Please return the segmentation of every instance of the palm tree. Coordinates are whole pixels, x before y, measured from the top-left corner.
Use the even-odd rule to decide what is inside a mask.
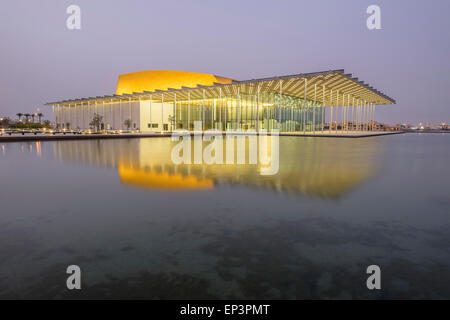
[[[17,113],[16,115],[17,115],[20,123],[21,120],[22,115],[23,117],[23,113]]]
[[[89,124],[92,128],[98,131],[99,131],[101,126],[102,120],[103,117],[100,115],[96,113],[94,113],[94,115],[93,119]]]
[[[39,119],[39,123],[41,123],[41,122],[43,115],[42,113],[37,113],[38,119]]]
[[[132,123],[133,122],[129,119],[126,119],[124,122],[124,124],[127,128],[127,130],[130,130]]]
[[[26,122],[29,122],[29,117],[32,116],[28,113],[26,113],[22,116],[25,116],[26,120]]]
[[[38,114],[35,113],[31,114],[32,122],[34,123],[35,122],[35,118],[37,115]]]

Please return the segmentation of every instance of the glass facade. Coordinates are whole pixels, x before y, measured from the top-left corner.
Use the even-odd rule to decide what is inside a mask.
[[[215,129],[222,130],[254,130],[267,131],[279,129],[283,132],[318,131],[322,129],[324,113],[322,104],[307,100],[305,104],[304,99],[283,95],[272,93],[260,93],[258,102],[258,96],[245,94],[226,96],[221,96],[216,98],[194,99],[178,101],[174,102],[174,115],[173,120],[177,129],[194,130],[194,121],[202,121],[203,130]]]
[[[108,96],[70,100],[45,104],[55,107],[55,118],[58,128],[91,130],[94,116],[99,114],[102,118],[101,129],[114,131],[121,130],[130,130],[142,132],[170,132],[178,129],[194,131],[194,124],[200,122],[202,130],[247,130],[264,131],[278,130],[282,132],[313,133],[326,132],[342,133],[352,131],[369,131],[374,129],[375,105],[384,104],[396,104],[394,100],[341,70],[331,70],[322,72],[239,81],[210,75],[172,71],[151,71],[140,73],[138,84],[128,78],[123,81],[119,94]]]

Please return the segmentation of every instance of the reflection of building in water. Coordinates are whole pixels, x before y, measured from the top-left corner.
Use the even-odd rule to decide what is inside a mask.
[[[205,189],[224,184],[235,184],[303,194],[308,194],[328,198],[336,198],[370,178],[376,169],[376,157],[380,140],[316,139],[312,138],[280,137],[279,173],[272,176],[263,176],[259,174],[259,165],[204,165],[174,165],[171,159],[171,151],[176,142],[169,142],[167,138],[127,139],[88,141],[55,141],[55,156],[62,161],[77,162],[91,165],[117,168],[122,183],[133,186],[160,189]]]
[[[118,170],[121,181],[126,184],[149,188],[172,189],[188,189],[211,188],[214,186],[213,180],[205,178],[198,178],[194,175],[185,175],[178,173],[174,173],[151,171],[137,169],[130,166],[119,165]]]

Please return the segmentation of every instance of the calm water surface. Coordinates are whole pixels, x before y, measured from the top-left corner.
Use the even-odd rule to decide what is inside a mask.
[[[113,140],[6,143],[0,145],[0,298],[140,298],[163,299],[253,298],[264,299],[341,298],[450,298],[450,135],[426,134],[401,135],[358,139],[280,137],[280,170],[276,176],[261,176],[257,166],[245,165],[210,166],[206,165],[176,166],[171,162],[170,153],[173,143],[167,138]],[[66,267],[72,264],[80,265],[82,272],[82,290],[75,292],[66,290]],[[366,267],[372,264],[380,265],[382,272],[382,290],[374,292],[366,289]]]

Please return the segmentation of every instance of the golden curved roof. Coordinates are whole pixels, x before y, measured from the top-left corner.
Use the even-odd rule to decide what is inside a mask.
[[[166,70],[147,70],[119,75],[116,91],[116,95],[131,94],[134,92],[153,91],[157,90],[180,89],[183,87],[197,87],[197,85],[207,86],[211,86],[215,83],[226,84],[232,83],[232,79],[209,74],[182,71]]]

